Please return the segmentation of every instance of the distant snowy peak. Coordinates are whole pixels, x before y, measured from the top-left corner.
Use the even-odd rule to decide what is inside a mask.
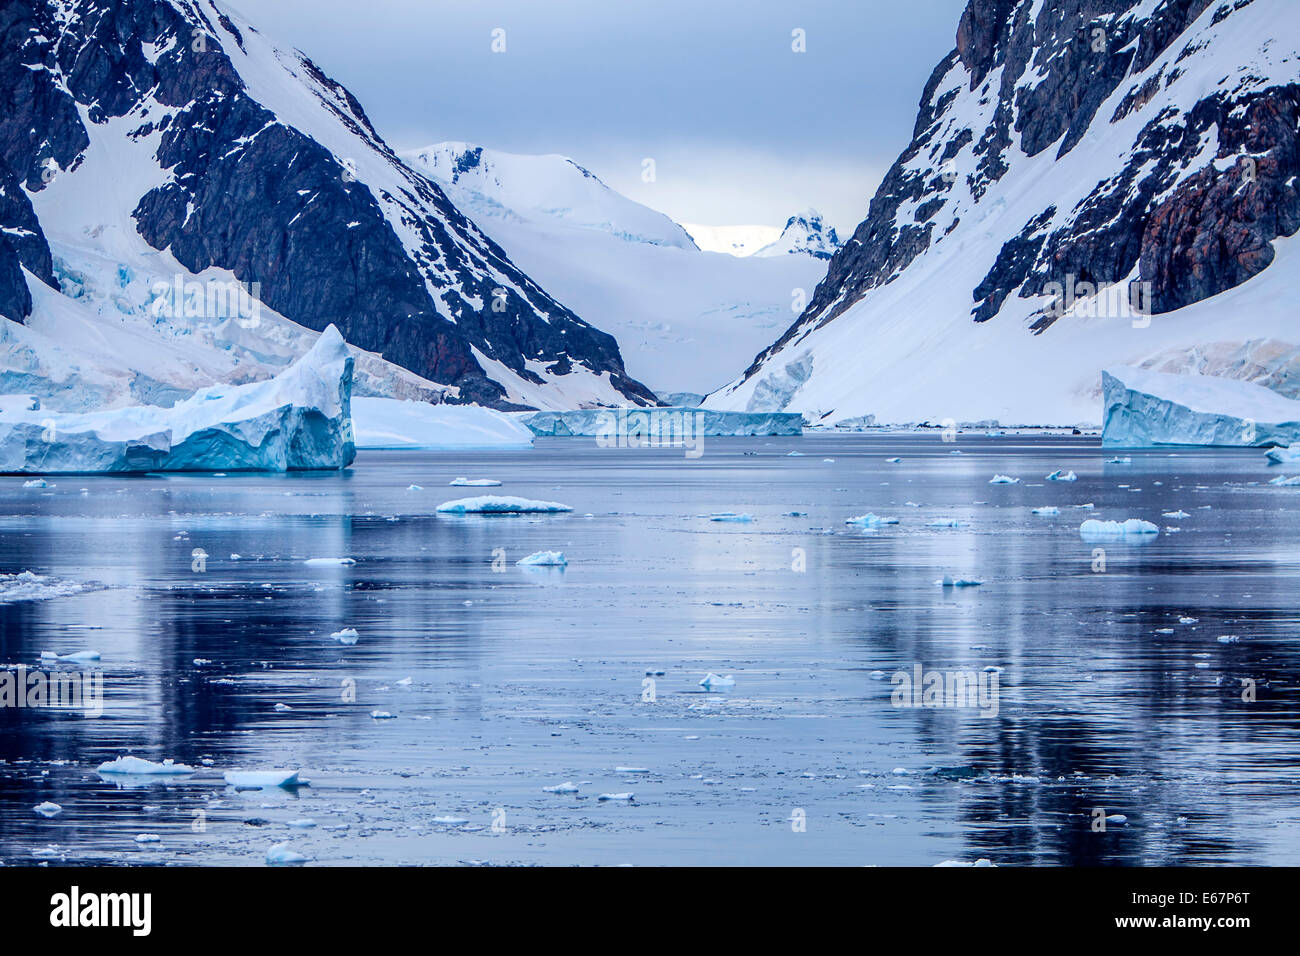
[[[713,226],[698,224],[682,224],[701,250],[726,254],[741,258],[751,256],[763,248],[776,242],[782,234],[779,227],[764,225],[745,225]]]
[[[461,208],[475,216],[503,218],[514,216],[530,221],[553,219],[577,227],[604,231],[627,241],[694,249],[690,235],[669,217],[632,200],[606,185],[594,174],[567,157],[555,154],[539,155],[514,154],[461,142],[444,142],[399,154],[408,165],[438,181]]]
[[[767,257],[792,254],[806,254],[815,258],[829,260],[839,249],[841,244],[834,228],[825,225],[820,212],[810,208],[789,218],[777,240],[759,249],[754,255],[761,257]]]

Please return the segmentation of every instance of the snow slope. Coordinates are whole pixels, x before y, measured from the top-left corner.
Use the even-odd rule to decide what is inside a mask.
[[[712,226],[697,224],[682,224],[699,248],[705,251],[724,253],[738,257],[747,257],[776,242],[784,231],[780,227],[763,225],[744,225]]]
[[[884,180],[868,217],[834,260],[807,311],[737,379],[705,400],[707,408],[801,411],[829,422],[872,413],[882,423],[997,420],[1005,424],[1100,424],[1102,369],[1114,365],[1211,372],[1260,382],[1292,395],[1300,365],[1293,301],[1300,249],[1292,236],[1300,222],[1300,195],[1296,188],[1296,106],[1300,90],[1300,5],[1286,0],[1162,3],[1151,0],[991,0],[969,6],[958,33],[958,48],[940,64],[924,93],[914,139]],[[1062,311],[1060,287],[1081,280],[1118,284],[1119,296],[1080,295]],[[1154,316],[1124,308],[1129,281],[1146,282]]]
[[[617,338],[629,375],[660,393],[706,392],[725,383],[801,309],[825,271],[825,262],[803,255],[750,260],[699,250],[683,230],[668,218],[620,195],[568,159],[551,156],[514,156],[454,142],[403,154],[415,167],[437,178],[448,196],[509,254],[510,259],[590,322]],[[561,199],[549,203],[543,196],[554,193]]]

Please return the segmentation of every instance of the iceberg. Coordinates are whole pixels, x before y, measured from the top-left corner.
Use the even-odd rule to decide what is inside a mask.
[[[436,450],[515,449],[532,447],[533,434],[525,425],[512,416],[479,406],[439,404],[372,397],[355,397],[351,403],[356,447],[360,449],[431,449]]]
[[[359,639],[359,632],[354,628],[349,627],[330,634],[330,638],[344,645],[356,645]]]
[[[565,504],[550,501],[534,500],[511,496],[489,496],[476,497],[452,500],[439,505],[436,509],[437,513],[458,515],[473,514],[501,514],[554,513],[571,512],[573,508]]]
[[[975,579],[955,578],[946,574],[934,583],[945,588],[963,588],[981,586],[983,582]]]
[[[1279,476],[1269,481],[1269,485],[1282,486],[1296,486],[1300,485],[1300,476]]]
[[[1057,470],[1046,476],[1046,480],[1053,481],[1072,482],[1077,480],[1077,476],[1073,470],[1067,471]]]
[[[1020,479],[1015,477],[1000,474],[996,474],[988,483],[993,484],[1012,484],[1019,483]]]
[[[718,411],[678,406],[653,408],[592,409],[519,413],[519,421],[538,437],[590,437],[618,439],[624,447],[665,447],[674,437],[680,442],[683,437],[801,436],[803,432],[803,415],[798,413]]]
[[[1265,453],[1270,465],[1275,464],[1285,464],[1300,461],[1300,443],[1293,447],[1283,446],[1271,448]]]
[[[310,858],[290,848],[287,842],[272,845],[268,850],[266,856],[266,864],[271,865],[288,865],[308,862]]]
[[[896,517],[878,516],[873,513],[866,513],[866,514],[846,519],[844,523],[858,525],[869,528],[884,525],[890,525],[899,524],[900,520]]]
[[[503,482],[493,479],[471,479],[463,477],[458,477],[450,482],[448,486],[457,487],[493,487],[500,486]]]
[[[734,686],[736,681],[731,675],[721,676],[714,674],[711,671],[707,676],[698,683],[702,687],[707,691]]]
[[[1103,372],[1104,413],[1103,445],[1111,447],[1143,447],[1157,445],[1185,445],[1247,447],[1300,442],[1300,402],[1250,382],[1195,374],[1172,374],[1132,368]]]
[[[567,561],[562,551],[539,551],[526,556],[515,563],[519,566],[555,566],[562,567],[567,566]]]
[[[1134,518],[1130,518],[1122,522],[1090,519],[1082,523],[1080,527],[1080,534],[1085,539],[1108,538],[1119,538],[1133,536],[1155,535],[1159,533],[1158,527],[1150,522]]]
[[[298,786],[305,782],[300,779],[298,771],[272,770],[270,771],[228,771],[224,773],[224,779],[226,783],[239,789],[270,789],[278,787],[288,788]]]
[[[98,765],[97,772],[102,774],[149,775],[178,775],[194,773],[196,768],[183,764],[178,764],[169,758],[159,763],[128,755]]]
[[[350,405],[354,362],[340,333],[331,324],[303,357],[271,380],[236,386],[218,385],[205,388],[171,408],[146,405],[83,413],[66,413],[5,407],[0,413],[0,472],[19,474],[168,472],[177,471],[283,471],[346,468],[355,458]]]
[[[49,801],[45,801],[33,808],[35,813],[47,818],[52,818],[62,812],[62,807],[56,803]]]

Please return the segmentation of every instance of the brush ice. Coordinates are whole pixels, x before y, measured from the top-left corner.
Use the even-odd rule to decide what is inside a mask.
[[[533,500],[511,496],[490,496],[490,495],[452,500],[439,505],[435,511],[444,514],[501,514],[554,513],[569,512],[573,510],[571,506],[553,501]]]
[[[424,449],[447,450],[484,449],[514,449],[531,447],[533,440],[533,433],[515,418],[491,409],[469,405],[434,404],[375,397],[356,397],[351,402],[356,447],[360,449]]]
[[[293,787],[302,783],[298,771],[276,770],[269,771],[226,771],[223,776],[226,783],[237,788],[246,789],[270,789],[278,787]]]
[[[699,686],[703,687],[707,692],[716,689],[731,687],[735,686],[735,679],[732,675],[722,676],[716,675],[711,672],[699,682]]]
[[[96,771],[101,774],[150,775],[177,775],[194,773],[195,769],[189,765],[175,763],[172,759],[167,759],[160,763],[132,756],[126,755],[111,761],[100,764]]]
[[[84,413],[66,413],[10,409],[0,410],[0,471],[11,473],[127,473],[173,471],[274,471],[345,468],[355,458],[350,411],[353,360],[341,335],[330,325],[307,354],[273,379],[245,385],[208,387],[172,407],[138,406]]]
[[[1267,388],[1244,381],[1193,374],[1181,375],[1129,368],[1103,372],[1104,412],[1103,445],[1137,447],[1157,445],[1236,446],[1261,446],[1272,442],[1289,443],[1300,441],[1300,401],[1286,398]]]
[[[562,551],[537,551],[523,558],[515,563],[520,566],[567,566],[567,561]]]
[[[493,487],[500,486],[503,482],[493,479],[471,479],[464,477],[458,477],[449,482],[449,486],[456,487]]]
[[[1105,521],[1091,518],[1080,525],[1080,535],[1085,538],[1109,538],[1154,535],[1159,533],[1158,527],[1153,523],[1135,518],[1130,518],[1123,521]]]

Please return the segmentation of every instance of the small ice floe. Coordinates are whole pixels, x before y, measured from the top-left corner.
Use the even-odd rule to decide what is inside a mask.
[[[1061,470],[1057,470],[1046,476],[1046,480],[1053,481],[1072,482],[1077,480],[1077,476],[1073,470],[1065,471]]]
[[[231,553],[228,560],[237,561],[242,560],[242,556],[238,553]]]
[[[146,775],[177,775],[194,773],[195,769],[188,765],[176,763],[171,759],[166,759],[160,763],[155,762],[129,755],[125,755],[112,761],[106,762],[98,766],[97,772],[101,774]]]
[[[349,645],[355,645],[359,639],[359,632],[354,628],[349,627],[330,634],[330,638],[342,644]]]
[[[358,562],[352,557],[318,557],[305,560],[304,564],[308,566],[341,566],[354,565]]]
[[[283,842],[271,846],[267,851],[265,858],[267,865],[288,865],[305,863],[309,861],[310,857],[291,849],[288,842]]]
[[[1104,521],[1096,519],[1090,519],[1082,523],[1079,530],[1082,538],[1114,538],[1137,537],[1159,534],[1159,528],[1150,522],[1135,518],[1130,518],[1123,521]]]
[[[287,827],[298,829],[311,829],[317,826],[316,821],[306,818],[291,820],[286,823]]]
[[[603,793],[598,796],[598,801],[627,801],[629,802],[634,800],[634,793],[628,792],[623,793]]]
[[[160,843],[160,838],[157,834],[144,833],[136,835],[135,842],[141,844]]]
[[[807,516],[808,512],[793,511],[783,513],[783,516],[790,517],[800,517]]]
[[[573,508],[569,505],[551,501],[534,500],[511,496],[495,496],[489,495],[476,497],[452,500],[439,505],[436,509],[438,513],[455,515],[478,514],[490,515],[499,514],[551,513],[571,512]]]
[[[413,679],[409,676],[405,678],[395,681],[395,685],[404,687],[413,685]]]
[[[1300,444],[1293,447],[1276,447],[1268,449],[1266,453],[1266,457],[1271,464],[1283,464],[1300,460]]]
[[[487,478],[472,479],[465,477],[458,477],[449,482],[449,486],[456,487],[494,487],[501,486],[502,482],[498,480]]]
[[[945,588],[961,588],[981,586],[983,582],[975,579],[958,578],[945,574],[942,578],[935,581],[934,583]]]
[[[1155,633],[1159,635],[1171,635],[1175,633],[1175,630],[1172,628],[1160,628],[1155,630]]]
[[[995,474],[989,481],[990,484],[1014,484],[1019,483],[1020,479],[1016,477],[1013,477],[1001,474]]]
[[[1190,517],[1188,513],[1180,509],[1175,511],[1162,513],[1162,517],[1173,519],[1184,519]]]
[[[48,483],[43,479],[37,479],[25,481],[22,487],[27,488],[44,488],[49,487]]]
[[[223,776],[226,783],[238,789],[260,789],[289,788],[301,785],[304,781],[300,779],[298,771],[278,770],[268,771],[226,771]]]
[[[1221,635],[1216,639],[1220,643],[1228,644],[1235,643],[1239,643],[1240,639],[1239,635]]]
[[[1116,456],[1106,460],[1105,464],[1132,464],[1132,457],[1120,457]]]
[[[62,807],[56,803],[45,801],[34,807],[34,812],[43,817],[51,818],[62,812]]]
[[[1179,618],[1179,624],[1189,625],[1198,623],[1199,619],[1194,617],[1184,616]]]
[[[55,660],[79,664],[84,664],[97,662],[101,660],[101,653],[95,650],[85,650],[62,655],[60,655],[49,652],[42,652],[41,657],[44,660]]]
[[[901,463],[902,460],[901,457],[893,457],[885,459],[886,463]]]
[[[1060,510],[1059,507],[1051,506],[1045,506],[1043,507],[1035,508],[1030,512],[1034,515],[1043,516],[1056,516],[1060,514]]]
[[[1125,825],[1128,821],[1128,817],[1124,814],[1115,813],[1106,815],[1105,819],[1107,823],[1112,823],[1120,825]]]
[[[285,704],[281,702],[277,702],[274,706],[274,710],[277,712],[290,712],[293,708],[289,705]]]
[[[710,672],[698,684],[707,691],[724,688],[732,687],[736,684],[734,677],[730,675],[724,676],[720,676]]]
[[[461,826],[466,824],[470,821],[467,818],[463,818],[447,815],[431,817],[431,822],[437,824],[451,826]]]
[[[823,458],[823,463],[835,463],[835,459],[833,458],[825,458],[824,460]]]
[[[965,454],[960,450],[954,450],[949,452],[950,455],[960,455]]]
[[[537,551],[517,561],[516,566],[563,567],[567,566],[567,561],[563,552],[559,551]]]
[[[964,527],[966,523],[954,518],[943,518],[936,519],[927,523],[927,527],[942,528],[953,528]]]
[[[754,521],[752,515],[746,513],[724,512],[710,514],[709,520],[715,522],[724,522],[747,523]]]
[[[408,491],[420,491],[424,490],[423,487],[417,484],[412,484],[408,486]]]
[[[1095,509],[1095,504],[1090,502],[1076,505],[1072,507],[1079,509],[1091,510]]]
[[[900,523],[900,519],[896,517],[882,516],[875,515],[874,513],[867,513],[862,515],[846,519],[844,523],[857,525],[870,528],[885,525],[895,525]]]
[[[387,711],[375,710],[370,713],[370,715],[373,719],[380,720],[396,719],[394,715]]]
[[[980,858],[973,862],[949,859],[936,864],[935,868],[964,867],[997,867],[987,858]]]
[[[578,786],[572,782],[567,782],[542,788],[543,792],[561,794],[568,794],[577,793],[579,790]]]
[[[1300,475],[1295,476],[1279,476],[1269,481],[1269,485],[1280,486],[1300,486]]]
[[[803,457],[804,453],[797,451],[792,451],[787,454],[787,457]]]
[[[650,773],[649,768],[641,767],[623,766],[619,766],[615,768],[615,773],[646,774]]]

